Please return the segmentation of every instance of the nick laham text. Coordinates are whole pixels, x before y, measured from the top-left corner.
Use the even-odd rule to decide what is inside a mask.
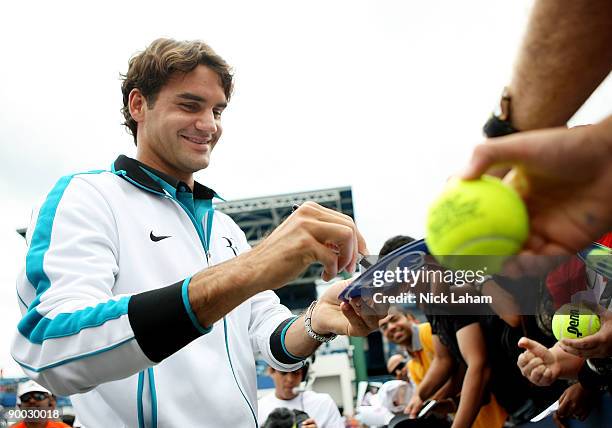
[[[490,304],[494,301],[491,296],[474,295],[469,293],[462,293],[452,292],[445,294],[423,293],[418,294],[408,293],[401,293],[397,295],[385,295],[381,292],[373,293],[372,297],[375,303],[402,304],[406,303],[413,304],[419,303],[432,304]]]

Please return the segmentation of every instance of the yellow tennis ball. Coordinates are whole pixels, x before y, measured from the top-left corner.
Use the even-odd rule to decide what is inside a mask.
[[[552,325],[553,333],[556,339],[569,338],[574,339],[589,336],[599,331],[601,324],[599,316],[589,309],[581,305],[569,304],[565,304],[553,315]]]
[[[520,196],[511,188],[495,177],[484,176],[480,179],[467,181],[456,179],[450,180],[442,194],[434,201],[429,210],[427,222],[426,242],[430,251],[440,263],[453,269],[477,269],[487,265],[490,274],[501,270],[505,257],[518,253],[527,238],[529,229],[527,210]]]

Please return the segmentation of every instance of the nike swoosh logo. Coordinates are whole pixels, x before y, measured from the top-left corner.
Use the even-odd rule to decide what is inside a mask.
[[[167,238],[172,237],[170,236],[155,236],[153,233],[153,231],[150,232],[150,237],[151,241],[156,242],[160,241]]]

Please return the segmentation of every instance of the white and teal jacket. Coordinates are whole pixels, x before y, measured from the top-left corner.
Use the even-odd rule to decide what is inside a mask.
[[[185,184],[121,155],[110,170],[71,175],[60,179],[33,218],[27,234],[28,248],[25,267],[17,280],[18,301],[23,314],[12,347],[12,355],[28,376],[60,395],[70,395],[77,415],[85,428],[155,427],[255,427],[257,405],[254,354],[259,353],[272,366],[281,370],[294,370],[303,363],[284,349],[284,334],[293,317],[272,291],[260,293],[244,302],[207,330],[199,324],[188,302],[187,286],[192,275],[201,270],[234,257],[250,248],[244,234],[228,216],[213,210],[213,190],[196,183],[192,193]]]

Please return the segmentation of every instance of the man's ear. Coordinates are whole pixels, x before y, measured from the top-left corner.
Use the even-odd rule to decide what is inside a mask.
[[[144,96],[139,89],[135,88],[131,90],[129,95],[128,104],[130,114],[136,122],[141,122],[144,118],[145,108],[147,107],[146,100]]]
[[[270,366],[268,366],[268,369],[267,367],[266,371],[269,376],[271,376],[275,373],[275,369]]]

